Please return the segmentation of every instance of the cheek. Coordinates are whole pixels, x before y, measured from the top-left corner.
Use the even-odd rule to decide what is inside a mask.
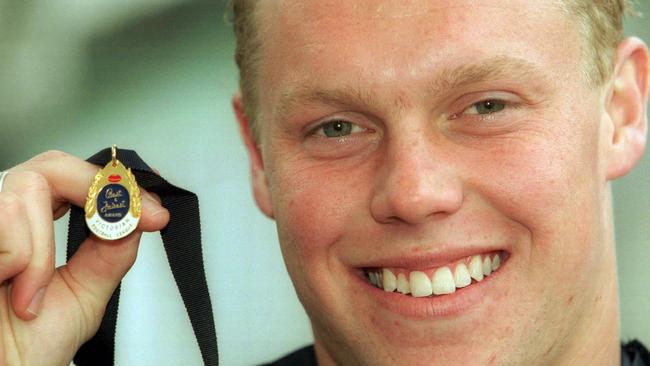
[[[345,272],[338,259],[342,245],[337,245],[342,237],[349,238],[351,233],[355,233],[355,221],[363,216],[364,200],[364,190],[368,183],[364,181],[362,171],[320,167],[311,165],[305,166],[299,162],[286,162],[275,169],[276,174],[270,181],[274,209],[280,243],[285,263],[297,293],[312,321],[328,324],[333,320],[328,314],[341,314],[341,303],[346,301],[340,295],[341,283],[335,274]]]
[[[363,166],[351,167],[342,167],[335,164],[327,165],[310,164],[305,166],[299,161],[285,163],[278,167],[274,179],[270,182],[277,222],[282,241],[287,245],[293,246],[302,260],[322,259],[324,250],[332,250],[340,238],[353,230],[354,225],[364,214],[364,207],[367,211],[368,184],[371,180],[365,175]]]
[[[526,226],[545,228],[551,231],[561,220],[562,216],[568,213],[566,209],[570,204],[575,181],[572,170],[568,164],[572,159],[564,154],[558,154],[557,150],[541,144],[536,144],[529,146],[518,146],[514,144],[492,155],[497,168],[492,170],[487,180],[478,184],[493,190],[491,196],[495,197],[494,201],[499,210],[506,213]]]
[[[606,251],[602,229],[603,179],[600,169],[598,147],[597,119],[592,119],[595,126],[578,128],[591,120],[586,119],[582,122],[567,120],[571,130],[545,131],[526,141],[513,141],[491,151],[489,163],[473,166],[476,173],[471,180],[476,190],[498,212],[527,232],[521,243],[515,248],[527,262],[521,262],[523,273],[527,274],[527,281],[537,288],[548,286],[567,287],[564,292],[575,291],[568,287],[583,286],[591,279],[585,277],[581,279],[579,273],[594,273],[602,263],[602,257]]]

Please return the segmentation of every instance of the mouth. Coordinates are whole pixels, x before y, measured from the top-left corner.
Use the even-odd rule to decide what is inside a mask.
[[[439,267],[422,270],[411,270],[404,268],[371,267],[363,269],[366,280],[372,285],[387,292],[396,292],[405,296],[418,297],[425,297],[440,296],[452,294],[458,290],[475,285],[500,269],[507,259],[508,253],[501,251],[482,254],[473,255]]]

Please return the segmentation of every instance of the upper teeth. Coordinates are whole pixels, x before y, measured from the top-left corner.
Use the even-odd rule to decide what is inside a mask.
[[[408,280],[404,274],[405,273],[399,273],[397,277],[397,291],[403,294],[409,294],[410,292],[410,285]]]
[[[403,271],[380,268],[369,270],[367,272],[370,283],[388,292],[396,291],[405,294],[410,294],[415,297],[449,294],[455,292],[457,288],[462,288],[470,285],[473,279],[478,282],[482,281],[484,277],[489,275],[500,267],[502,261],[501,253],[490,255],[476,255],[456,263],[455,267],[451,265],[443,266],[436,269],[430,275],[423,271]]]
[[[461,288],[470,285],[472,280],[469,272],[467,266],[463,263],[461,263],[456,266],[454,275],[454,279],[456,287]]]
[[[433,291],[432,283],[428,276],[424,272],[418,271],[414,271],[410,273],[409,280],[411,291],[412,296],[417,297],[422,297],[432,295]]]
[[[383,289],[388,292],[392,292],[396,290],[397,288],[397,279],[395,275],[389,270],[384,268],[383,273]]]
[[[474,256],[471,260],[469,266],[469,271],[472,278],[477,281],[481,281],[484,277],[482,263],[480,256]]]
[[[456,288],[454,277],[451,271],[448,266],[444,266],[437,269],[434,274],[432,278],[433,286],[433,293],[437,295],[448,294],[455,292]]]

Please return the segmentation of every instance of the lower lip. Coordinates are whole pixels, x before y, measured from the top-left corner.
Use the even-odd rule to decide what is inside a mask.
[[[361,288],[361,293],[374,300],[381,307],[389,311],[406,317],[418,319],[446,318],[458,316],[473,310],[486,299],[486,294],[494,292],[498,279],[504,274],[505,261],[500,268],[479,282],[474,281],[468,287],[457,289],[455,293],[444,295],[436,295],[428,297],[414,297],[396,292],[387,292],[370,284],[365,278],[363,274],[354,274],[355,281]]]

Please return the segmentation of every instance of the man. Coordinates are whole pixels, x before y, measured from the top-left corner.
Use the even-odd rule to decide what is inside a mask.
[[[254,195],[261,211],[276,220],[285,264],[313,326],[318,365],[615,365],[632,361],[619,344],[616,268],[612,222],[610,182],[630,171],[643,155],[647,130],[648,50],[640,39],[621,39],[622,1],[427,1],[320,1],[235,1],[236,27],[242,92],[232,100],[250,157]],[[9,364],[46,364],[68,362],[78,347],[96,330],[106,301],[135,258],[139,233],[112,245],[91,237],[66,266],[53,271],[51,218],[61,215],[68,201],[80,205],[97,168],[62,153],[47,153],[9,171],[0,198],[0,243],[5,259],[0,278],[12,281],[1,291],[2,353]],[[146,192],[140,229],[147,232],[165,227],[169,214]],[[309,354],[309,350],[280,362],[288,363]]]

